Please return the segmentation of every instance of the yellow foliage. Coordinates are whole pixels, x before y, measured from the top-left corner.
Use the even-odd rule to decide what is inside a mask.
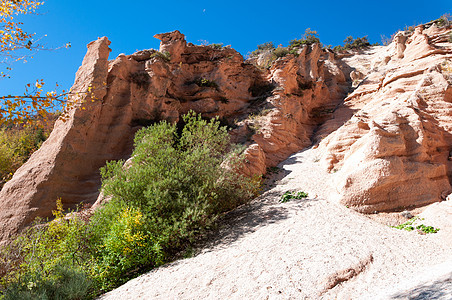
[[[25,61],[28,56],[26,51],[36,51],[46,49],[34,39],[35,33],[30,33],[25,31],[21,28],[23,24],[16,19],[23,15],[34,13],[44,2],[33,0],[0,0],[0,65],[7,63],[6,71],[0,71],[0,78],[10,77],[8,73],[11,69],[9,63],[21,60]],[[42,79],[37,79],[34,85],[27,83],[25,89],[24,95],[0,95],[0,124],[6,122],[18,124],[28,123],[31,118],[36,115],[45,116],[47,112],[52,112],[60,110],[63,106],[63,121],[68,118],[66,115],[71,105],[67,105],[68,98],[71,92],[63,90],[60,94],[55,91],[44,92],[43,87],[45,83]],[[70,47],[69,42],[65,47]],[[90,89],[87,93],[91,93]]]

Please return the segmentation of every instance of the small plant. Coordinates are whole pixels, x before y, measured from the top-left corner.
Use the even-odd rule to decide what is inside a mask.
[[[411,231],[415,230],[416,229],[421,232],[425,234],[432,233],[436,233],[440,230],[439,228],[435,228],[431,226],[427,226],[423,224],[415,225],[415,222],[419,220],[425,220],[422,218],[420,218],[416,216],[416,217],[411,218],[410,220],[405,223],[401,224],[397,226],[391,226],[391,227],[402,230]]]
[[[448,27],[451,23],[451,15],[449,14],[445,14],[433,22],[439,27]]]
[[[154,53],[149,57],[152,58],[160,58],[167,62],[169,62],[171,60],[171,56],[169,52],[167,51],[160,52],[158,51]]]
[[[367,36],[366,36],[359,38],[359,37],[355,39],[354,40],[352,36],[348,36],[344,41],[344,46],[335,46],[333,49],[334,51],[339,52],[350,50],[353,50],[365,48],[372,45],[368,42]]]
[[[194,81],[195,85],[196,84],[200,87],[207,87],[218,88],[218,84],[215,81],[204,78],[199,78]]]
[[[266,51],[272,51],[276,48],[275,47],[273,44],[273,42],[267,42],[262,44],[261,44],[257,46],[257,49],[252,52],[251,52],[250,56],[253,57],[253,56],[257,56],[262,53]]]
[[[289,46],[290,49],[303,47],[301,46],[305,45],[311,45],[317,43],[321,44],[320,43],[320,39],[319,39],[317,31],[314,31],[309,28],[307,28],[302,38],[303,39],[295,39],[290,41]]]
[[[220,50],[224,48],[223,45],[223,43],[215,43],[208,45],[208,46],[214,49]]]
[[[259,111],[260,112],[250,114],[248,117],[248,119],[252,122],[248,123],[248,125],[254,132],[255,133],[259,134],[262,133],[261,128],[262,130],[261,122],[260,124],[261,119],[269,113],[271,112],[271,109],[263,109]]]
[[[286,47],[280,47],[276,48],[273,52],[273,53],[276,57],[277,58],[283,57],[287,55],[288,53],[289,55],[289,49]]]
[[[302,191],[300,191],[295,194],[295,192],[293,191],[286,191],[281,198],[280,202],[283,203],[287,202],[293,199],[303,199],[308,197],[308,193],[306,193]]]

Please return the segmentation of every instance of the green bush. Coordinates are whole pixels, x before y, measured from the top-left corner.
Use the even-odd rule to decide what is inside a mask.
[[[257,46],[257,49],[252,52],[251,51],[251,56],[256,56],[265,51],[272,51],[276,48],[275,47],[273,43],[274,42],[266,42]]]
[[[200,87],[207,87],[218,88],[218,84],[215,81],[204,78],[199,78],[194,81],[195,85],[196,84]]]
[[[151,55],[150,58],[159,58],[167,62],[169,62],[171,59],[171,54],[167,51],[161,52],[157,51]]]
[[[0,299],[83,299],[88,295],[92,281],[88,274],[83,268],[83,263],[89,260],[86,250],[86,223],[79,218],[65,218],[62,207],[61,200],[57,200],[57,209],[54,213],[55,220],[46,224],[38,222],[32,227],[27,230],[9,245],[3,249],[0,255],[1,284]]]
[[[101,171],[103,178],[103,190],[106,196],[112,196],[112,200],[101,210],[93,218],[93,223],[100,229],[94,232],[104,232],[103,228],[112,228],[108,234],[97,238],[106,248],[106,241],[113,240],[120,244],[110,244],[107,256],[101,253],[101,257],[121,256],[120,251],[127,245],[119,243],[122,239],[117,234],[124,231],[124,224],[117,228],[112,225],[120,222],[111,216],[130,211],[139,221],[135,221],[136,228],[130,230],[128,247],[132,249],[131,243],[139,243],[136,251],[120,259],[115,257],[102,266],[106,273],[105,279],[116,284],[118,277],[139,266],[153,267],[171,259],[173,255],[182,250],[193,241],[206,229],[210,228],[220,213],[229,210],[250,199],[256,189],[255,183],[236,172],[243,159],[239,153],[240,149],[230,145],[229,136],[225,127],[220,127],[218,119],[207,121],[202,119],[200,115],[191,112],[183,118],[185,125],[179,136],[176,125],[163,122],[139,131],[136,135],[132,163],[127,169],[122,168],[123,162],[110,162]],[[109,272],[116,268],[118,264],[122,267],[118,275],[111,278]]]
[[[27,127],[19,128],[14,127],[12,128],[4,128],[0,128],[0,188],[9,180],[17,169],[30,157],[33,152],[39,148],[48,135],[49,131],[42,128]]]
[[[283,57],[287,55],[288,53],[289,55],[289,49],[285,47],[279,47],[275,49],[273,53],[276,57],[277,58]]]
[[[208,121],[191,112],[183,117],[185,124],[181,132],[176,124],[162,122],[140,130],[135,137],[135,147],[131,164],[125,169],[123,161],[111,162],[101,169],[103,192],[112,199],[88,218],[81,214],[72,214],[70,218],[64,216],[61,201],[57,201],[57,209],[54,213],[55,220],[47,224],[34,226],[25,232],[0,254],[0,270],[4,271],[1,282],[0,298],[43,299],[79,299],[92,297],[109,290],[137,275],[171,260],[184,251],[206,230],[211,228],[220,214],[248,201],[257,193],[260,180],[247,178],[239,173],[243,161],[242,148],[230,144],[229,135],[225,127],[221,127],[218,118]],[[81,284],[81,290],[72,290],[74,284]],[[57,292],[67,293],[63,296],[52,296]]]
[[[451,22],[452,19],[450,14],[444,14],[439,18],[433,21],[438,27],[446,27],[450,26]]]
[[[303,39],[295,39],[290,41],[289,46],[290,49],[303,47],[301,46],[305,45],[311,45],[317,43],[321,44],[320,43],[320,39],[319,39],[317,31],[314,31],[309,28],[307,28],[302,38]]]
[[[337,52],[355,49],[361,49],[367,47],[372,45],[368,42],[367,36],[359,38],[359,37],[355,39],[354,40],[352,36],[348,36],[344,41],[344,45],[342,46],[336,46],[332,49]],[[377,43],[373,45],[378,45],[378,43]]]
[[[51,299],[72,300],[85,299],[89,297],[88,292],[91,284],[88,278],[84,272],[58,265],[53,271],[53,278],[47,278],[48,276],[44,273],[38,273],[28,274],[22,277],[22,281],[17,281],[8,286],[3,295],[0,295],[0,298],[6,300],[15,300],[19,299],[24,300],[36,300],[40,299],[45,300]]]
[[[209,44],[208,46],[214,49],[220,50],[224,48],[223,43],[211,43],[213,44]]]

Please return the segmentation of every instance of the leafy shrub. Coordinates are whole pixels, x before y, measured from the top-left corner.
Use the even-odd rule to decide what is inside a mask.
[[[38,223],[27,230],[3,250],[0,256],[0,268],[3,272],[0,282],[4,289],[0,294],[0,300],[3,294],[4,299],[81,299],[87,296],[92,283],[86,271],[82,270],[83,263],[87,257],[83,251],[86,237],[86,224],[80,218],[64,218],[61,200],[57,200],[57,209],[53,212],[55,220],[47,224]]]
[[[439,19],[432,21],[439,27],[448,27],[451,23],[451,15],[449,14],[445,14],[438,18]]]
[[[159,58],[167,62],[169,62],[171,59],[171,54],[167,51],[161,52],[157,51],[151,55],[150,58]]]
[[[3,300],[18,300],[16,299],[28,300],[43,299],[41,300],[54,299],[66,299],[71,300],[86,299],[91,285],[90,281],[84,272],[58,265],[53,272],[53,277],[49,279],[44,273],[40,273],[28,274],[22,278],[22,281],[16,281],[9,286],[0,297]]]
[[[39,128],[35,128],[31,126],[21,127],[0,128],[0,188],[9,180],[17,169],[30,157],[32,153],[40,147],[47,137],[50,131],[49,129]]]
[[[275,45],[274,47],[273,42],[269,41],[271,42],[266,42],[257,46],[258,50],[271,50],[275,49]]]
[[[368,41],[367,36],[359,38],[359,37],[355,39],[354,40],[352,36],[348,36],[344,41],[344,45],[342,46],[336,46],[332,49],[337,52],[355,49],[361,49],[370,46],[370,44]]]
[[[100,217],[94,216],[94,221],[99,228],[112,227],[109,223],[118,212],[131,207],[142,219],[137,224],[136,238],[128,237],[128,240],[144,244],[138,248],[140,252],[127,256],[133,261],[122,264],[121,276],[131,269],[133,264],[140,266],[154,267],[168,260],[177,252],[182,250],[196,238],[204,230],[211,226],[220,213],[231,209],[251,198],[255,189],[253,181],[235,172],[243,159],[239,154],[239,149],[230,146],[228,134],[225,127],[220,127],[218,119],[207,121],[202,119],[200,115],[191,112],[183,118],[186,123],[180,136],[177,132],[177,126],[163,122],[139,131],[136,136],[132,164],[128,169],[122,168],[123,162],[110,162],[101,171],[103,178],[103,188],[105,195],[112,195],[112,200],[105,206],[106,213],[98,212]],[[119,274],[111,279],[110,272],[121,260],[113,260],[105,266],[107,280],[114,282],[118,279]],[[122,247],[110,252],[118,254]],[[139,253],[149,253],[144,257]],[[106,235],[98,240],[105,240]],[[122,239],[113,237],[117,241]],[[143,241],[139,237],[146,237]],[[124,230],[119,228],[117,232]]]
[[[317,43],[321,44],[320,43],[320,39],[319,39],[317,31],[314,31],[309,28],[307,28],[302,38],[303,39],[295,39],[290,41],[289,46],[290,49],[295,48],[299,48],[303,46],[304,45],[311,45]]]
[[[199,78],[194,81],[195,85],[196,84],[200,87],[207,87],[218,88],[218,84],[215,81],[204,78]]]
[[[272,51],[276,48],[275,47],[273,43],[274,42],[266,42],[257,46],[257,49],[252,52],[251,51],[251,56],[256,56],[265,51]]]
[[[223,49],[223,43],[212,43],[214,44],[210,44],[209,46],[214,49],[220,50]]]
[[[273,52],[273,53],[276,57],[277,58],[283,57],[287,55],[288,53],[289,55],[289,49],[286,47],[280,47],[276,48]]]
[[[145,271],[169,261],[188,248],[203,232],[211,227],[220,214],[248,201],[257,193],[260,181],[243,176],[238,172],[244,159],[241,154],[242,148],[230,144],[229,135],[225,127],[220,127],[219,119],[203,120],[200,115],[191,112],[182,118],[186,125],[179,131],[177,125],[162,122],[141,130],[136,135],[132,163],[127,168],[123,167],[123,161],[111,161],[101,170],[104,194],[111,197],[110,201],[100,208],[89,219],[80,214],[64,215],[61,201],[57,201],[57,208],[54,212],[55,220],[47,224],[34,226],[25,232],[0,254],[0,287],[0,298],[13,299],[79,299],[93,297],[109,290]],[[73,289],[75,285],[80,285],[80,289]]]

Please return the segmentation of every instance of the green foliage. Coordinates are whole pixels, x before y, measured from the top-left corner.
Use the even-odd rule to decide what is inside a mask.
[[[274,47],[273,42],[269,41],[271,42],[266,42],[257,46],[258,50],[271,50],[275,49],[275,45]]]
[[[302,191],[300,191],[295,194],[295,192],[293,191],[286,191],[281,198],[280,202],[283,203],[290,201],[292,199],[300,199],[307,198],[308,196],[308,194]]]
[[[122,276],[134,265],[156,266],[170,259],[176,252],[181,251],[214,222],[220,213],[231,209],[251,198],[255,189],[251,180],[235,172],[243,159],[239,153],[240,149],[230,146],[228,134],[225,127],[220,127],[218,119],[207,121],[202,118],[191,111],[184,119],[185,125],[180,136],[177,132],[177,126],[163,122],[142,130],[136,134],[132,165],[126,169],[122,168],[122,162],[109,163],[102,171],[104,193],[113,197],[106,207],[107,213],[100,213],[102,220],[98,221],[95,215],[94,220],[100,224],[99,228],[112,227],[102,223],[112,220],[110,216],[129,207],[139,210],[140,220],[133,223],[138,226],[135,239],[129,235],[128,240],[137,240],[139,252],[128,256],[132,261],[122,262],[116,259],[107,262],[104,268],[105,279],[112,281],[110,271],[119,264],[124,267],[120,271]],[[124,247],[120,245],[119,250],[110,251],[114,256],[121,252]],[[115,235],[112,240],[122,240]],[[148,253],[143,258],[140,253]],[[125,229],[118,229],[119,234]],[[120,277],[115,274],[113,279]]]
[[[354,40],[352,36],[348,36],[344,41],[344,45],[342,46],[336,46],[332,49],[337,52],[350,50],[355,49],[361,49],[370,46],[370,44],[368,41],[367,36],[359,38],[359,37],[355,39]]]
[[[199,78],[195,80],[194,83],[201,87],[207,87],[218,88],[218,84],[215,81],[206,79],[207,78]]]
[[[87,297],[91,284],[91,280],[86,272],[81,267],[82,262],[87,258],[83,251],[86,235],[86,224],[79,218],[64,218],[61,200],[57,200],[57,209],[53,212],[55,220],[47,224],[37,224],[26,231],[9,245],[0,252],[0,268],[3,272],[0,283],[4,290],[0,294],[5,299],[79,299]]]
[[[210,44],[209,46],[214,49],[220,50],[223,49],[223,43],[212,43],[214,44]]]
[[[276,57],[277,58],[283,57],[287,55],[288,53],[289,55],[289,49],[286,47],[280,47],[276,48],[273,52],[273,53]]]
[[[167,62],[169,62],[171,59],[171,54],[167,51],[161,52],[157,51],[151,55],[150,58],[158,58],[162,59]]]
[[[0,298],[11,299],[80,299],[92,297],[111,289],[141,273],[171,260],[179,253],[188,253],[192,242],[213,225],[220,214],[250,200],[258,191],[260,180],[247,178],[239,173],[243,161],[242,148],[230,144],[229,135],[225,127],[221,127],[218,118],[206,121],[192,111],[182,118],[186,124],[180,132],[176,125],[162,122],[140,130],[135,137],[135,147],[131,164],[125,169],[122,161],[110,162],[101,170],[103,181],[103,193],[112,199],[90,217],[74,213],[69,217],[64,216],[61,201],[57,201],[57,208],[54,212],[55,221],[34,226],[20,236],[0,254]]]
[[[394,228],[402,230],[411,231],[415,230],[416,229],[426,234],[431,233],[435,233],[439,231],[440,230],[439,228],[435,228],[431,226],[427,226],[423,224],[415,225],[415,222],[419,220],[423,220],[418,217],[414,217],[405,223],[401,224],[397,226],[391,226]]]
[[[450,26],[451,22],[451,15],[449,14],[445,14],[438,18],[439,19],[432,21],[439,27],[446,27]]]
[[[51,299],[72,300],[85,299],[89,296],[88,292],[90,288],[91,284],[86,274],[82,271],[58,265],[53,271],[53,276],[49,278],[46,273],[39,273],[27,274],[21,278],[21,281],[14,282],[0,295],[0,299],[5,300],[18,300],[16,299],[31,300],[40,299],[44,300]]]
[[[30,156],[33,152],[39,148],[48,135],[48,131],[43,128],[26,127],[20,128],[15,127],[9,128],[2,127],[4,128],[0,128],[0,188],[11,178],[14,173]]]
[[[257,49],[252,52],[251,51],[251,56],[256,56],[263,52],[268,51],[272,51],[276,48],[275,47],[273,43],[274,42],[266,42],[257,46]]]
[[[276,48],[275,47],[272,42],[268,42],[260,45],[258,45],[258,49],[253,51],[250,55],[251,57],[256,56],[267,51],[268,51],[272,54],[265,63],[265,68],[269,68],[275,60],[279,58],[284,57],[289,54],[296,56],[298,56],[298,49],[305,45],[311,45],[316,43],[320,44],[320,40],[316,31],[313,31],[309,28],[307,28],[302,38],[303,39],[295,39],[290,41],[290,45],[288,47],[284,47],[281,45]]]
[[[317,31],[314,31],[309,28],[308,27],[305,31],[304,36],[303,34],[302,39],[295,39],[290,41],[289,46],[290,49],[303,47],[301,46],[305,45],[311,45],[317,43],[321,44],[320,43],[320,39],[319,39]]]

